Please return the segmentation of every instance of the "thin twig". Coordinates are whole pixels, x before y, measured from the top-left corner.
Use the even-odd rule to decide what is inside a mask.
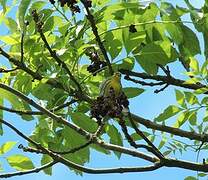
[[[161,64],[157,64],[158,68],[159,66],[167,76],[168,77],[172,78],[171,77],[170,70],[168,66],[167,65],[167,69],[163,66]]]
[[[53,6],[57,11],[58,12],[62,15],[67,22],[69,22],[69,20],[63,12],[59,10],[59,8],[54,4],[52,4]]]
[[[151,82],[147,82],[134,79],[127,75],[123,78],[130,81],[131,81],[135,83],[140,84],[143,86],[151,86],[151,87],[155,86],[159,86],[167,83],[163,82],[159,82],[155,83]]]
[[[51,152],[56,153],[61,155],[70,154],[80,151],[82,149],[83,149],[91,144],[93,142],[90,140],[88,141],[84,144],[79,146],[66,151],[55,151],[50,149]]]
[[[26,32],[22,32],[21,37],[21,56],[20,61],[23,65],[24,63],[24,33]]]
[[[165,90],[169,85],[168,82],[165,86],[160,89],[157,89],[153,92],[155,93],[159,93]]]
[[[155,75],[150,75],[146,73],[141,73],[128,70],[122,69],[118,70],[123,74],[127,75],[128,76],[132,76],[144,79],[148,79],[158,81],[160,81],[168,84],[171,85],[177,86],[189,89],[197,90],[198,89],[207,87],[208,86],[199,83],[195,84],[186,84],[184,80],[177,79],[171,76],[172,77],[167,76]],[[204,93],[207,94],[208,92]]]

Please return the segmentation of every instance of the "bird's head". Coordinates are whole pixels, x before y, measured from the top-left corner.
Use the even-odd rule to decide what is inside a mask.
[[[115,72],[113,76],[113,79],[117,81],[120,81],[121,77],[121,73],[119,72]]]

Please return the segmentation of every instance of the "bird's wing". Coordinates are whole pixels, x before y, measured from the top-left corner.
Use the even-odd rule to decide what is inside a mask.
[[[105,94],[106,86],[110,83],[111,79],[111,77],[108,78],[101,83],[99,89],[100,87],[100,96],[103,96]]]

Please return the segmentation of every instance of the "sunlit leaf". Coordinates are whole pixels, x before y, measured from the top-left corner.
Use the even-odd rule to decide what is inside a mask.
[[[7,142],[2,145],[1,144],[0,150],[0,154],[4,154],[9,151],[15,146],[17,142],[9,141]]]
[[[12,155],[6,158],[11,167],[17,170],[23,171],[25,170],[29,170],[34,168],[34,166],[32,162],[28,157],[18,154],[16,155]]]
[[[181,111],[183,109],[181,108],[180,108],[174,105],[171,105],[167,107],[159,116],[154,119],[159,122],[162,121],[163,121],[175,115]]]

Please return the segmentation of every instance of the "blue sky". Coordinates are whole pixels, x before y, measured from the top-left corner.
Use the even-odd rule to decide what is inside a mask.
[[[145,179],[149,180],[154,178],[155,180],[160,179],[168,179],[181,180],[185,177],[191,175],[196,175],[196,172],[174,168],[162,168],[158,170],[152,172],[138,173],[116,174],[102,175],[93,175],[85,174],[81,177],[76,175],[72,172],[66,167],[62,165],[56,165],[53,169],[53,176],[48,176],[43,173],[34,174],[11,178],[11,180],[24,180],[28,179],[33,180],[55,180],[60,179],[87,180],[93,180],[100,179],[98,180],[115,179],[123,180],[132,179]],[[174,87],[172,87],[169,89],[164,91],[159,94],[153,94],[154,89],[151,88],[139,97],[135,99],[131,100],[131,111],[143,117],[151,119],[157,115],[166,107],[170,104],[175,104]],[[89,164],[86,164],[86,166],[91,167],[95,167],[132,166],[136,166],[143,165],[144,161],[134,158],[130,158],[123,155],[119,161],[112,153],[112,156],[104,156],[94,151],[93,151],[90,158],[91,159]],[[5,119],[13,123],[27,134],[31,133],[33,122],[28,122],[24,123],[16,116],[6,113],[5,114]],[[6,128],[3,130],[6,132],[4,136],[0,138],[0,142],[11,141],[18,141],[18,144],[25,141],[22,141],[10,130]],[[177,158],[181,158],[189,160],[193,160],[193,156],[196,157],[193,153],[186,153],[183,157],[177,154]],[[204,0],[189,0],[195,7],[199,7],[203,4]],[[185,6],[182,0],[178,0],[172,1],[170,0],[168,1],[181,6]],[[180,72],[180,66],[175,65],[169,67],[175,72]],[[17,153],[23,153],[16,148],[12,151],[5,155]],[[5,34],[6,30],[4,26],[0,26],[1,30],[0,35]],[[0,162],[5,162],[5,158],[0,156]],[[12,171],[14,170],[8,167],[9,166],[4,166],[7,170]],[[1,59],[0,65],[5,64],[5,61]],[[38,162],[38,158],[34,158],[34,162]],[[130,84],[124,84],[129,86]]]

